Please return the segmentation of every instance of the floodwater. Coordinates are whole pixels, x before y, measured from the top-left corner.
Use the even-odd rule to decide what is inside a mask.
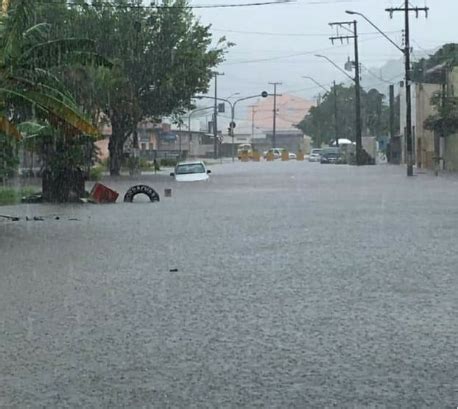
[[[458,404],[457,300],[458,286],[458,186],[457,179],[424,175],[406,179],[404,168],[385,166],[359,168],[294,162],[217,164],[209,182],[179,184],[164,176],[145,176],[141,180],[157,189],[161,196],[161,203],[142,201],[109,205],[27,205],[0,207],[0,214],[43,217],[43,221],[0,221],[0,408],[412,408],[455,408]],[[133,180],[104,180],[123,195]],[[164,188],[172,188],[172,198],[164,198]]]

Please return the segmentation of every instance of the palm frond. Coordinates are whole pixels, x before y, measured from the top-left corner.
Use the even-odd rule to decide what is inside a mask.
[[[22,52],[18,59],[17,64],[23,66],[47,67],[60,65],[66,54],[74,52],[82,52],[80,51],[93,52],[95,49],[95,43],[91,40],[75,38],[67,38],[39,43],[29,48]]]
[[[89,119],[87,119],[73,107],[67,104],[51,95],[33,91],[26,91],[24,94],[28,99],[32,100],[48,111],[51,114],[58,118],[64,124],[68,125],[83,134],[94,136],[98,136],[100,133],[98,129],[93,125]]]
[[[27,42],[29,41],[33,43],[41,42],[41,43],[46,41],[48,37],[50,31],[51,25],[47,23],[40,23],[33,26],[26,30],[23,34],[23,39]]]

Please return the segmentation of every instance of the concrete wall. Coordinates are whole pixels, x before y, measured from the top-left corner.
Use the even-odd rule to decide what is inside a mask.
[[[458,171],[458,135],[454,134],[445,138],[444,157],[444,166],[446,170],[455,172]]]
[[[415,84],[415,91],[416,97],[415,101],[416,109],[416,122],[417,126],[415,135],[416,141],[415,145],[416,149],[416,163],[419,168],[434,169],[434,132],[424,129],[423,124],[428,117],[436,112],[436,108],[431,104],[431,100],[435,93],[441,90],[441,86],[438,84],[429,84],[423,83],[421,84]]]
[[[458,134],[450,135],[445,138],[444,147],[444,166],[446,170],[451,171],[458,171]],[[449,75],[448,80],[448,96],[457,96],[458,92],[458,67],[455,67]]]

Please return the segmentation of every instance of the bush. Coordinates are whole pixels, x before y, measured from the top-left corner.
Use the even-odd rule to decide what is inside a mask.
[[[166,158],[160,160],[160,166],[163,167],[175,167],[177,164],[177,159],[171,158],[164,159]]]
[[[36,189],[28,187],[16,189],[16,188],[0,188],[0,205],[5,205],[16,204],[21,202],[22,197],[33,195],[38,191]]]
[[[94,181],[98,181],[102,178],[104,170],[105,170],[104,166],[99,165],[94,167],[93,166],[90,170],[89,175],[89,180]]]
[[[140,159],[139,166],[141,170],[146,171],[154,169],[153,165],[145,159]]]

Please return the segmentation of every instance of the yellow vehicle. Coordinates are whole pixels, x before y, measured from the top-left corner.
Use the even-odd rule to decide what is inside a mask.
[[[237,151],[237,155],[239,160],[242,160],[242,157],[249,158],[247,159],[252,159],[253,153],[253,149],[251,144],[241,144],[240,146],[239,144]]]

